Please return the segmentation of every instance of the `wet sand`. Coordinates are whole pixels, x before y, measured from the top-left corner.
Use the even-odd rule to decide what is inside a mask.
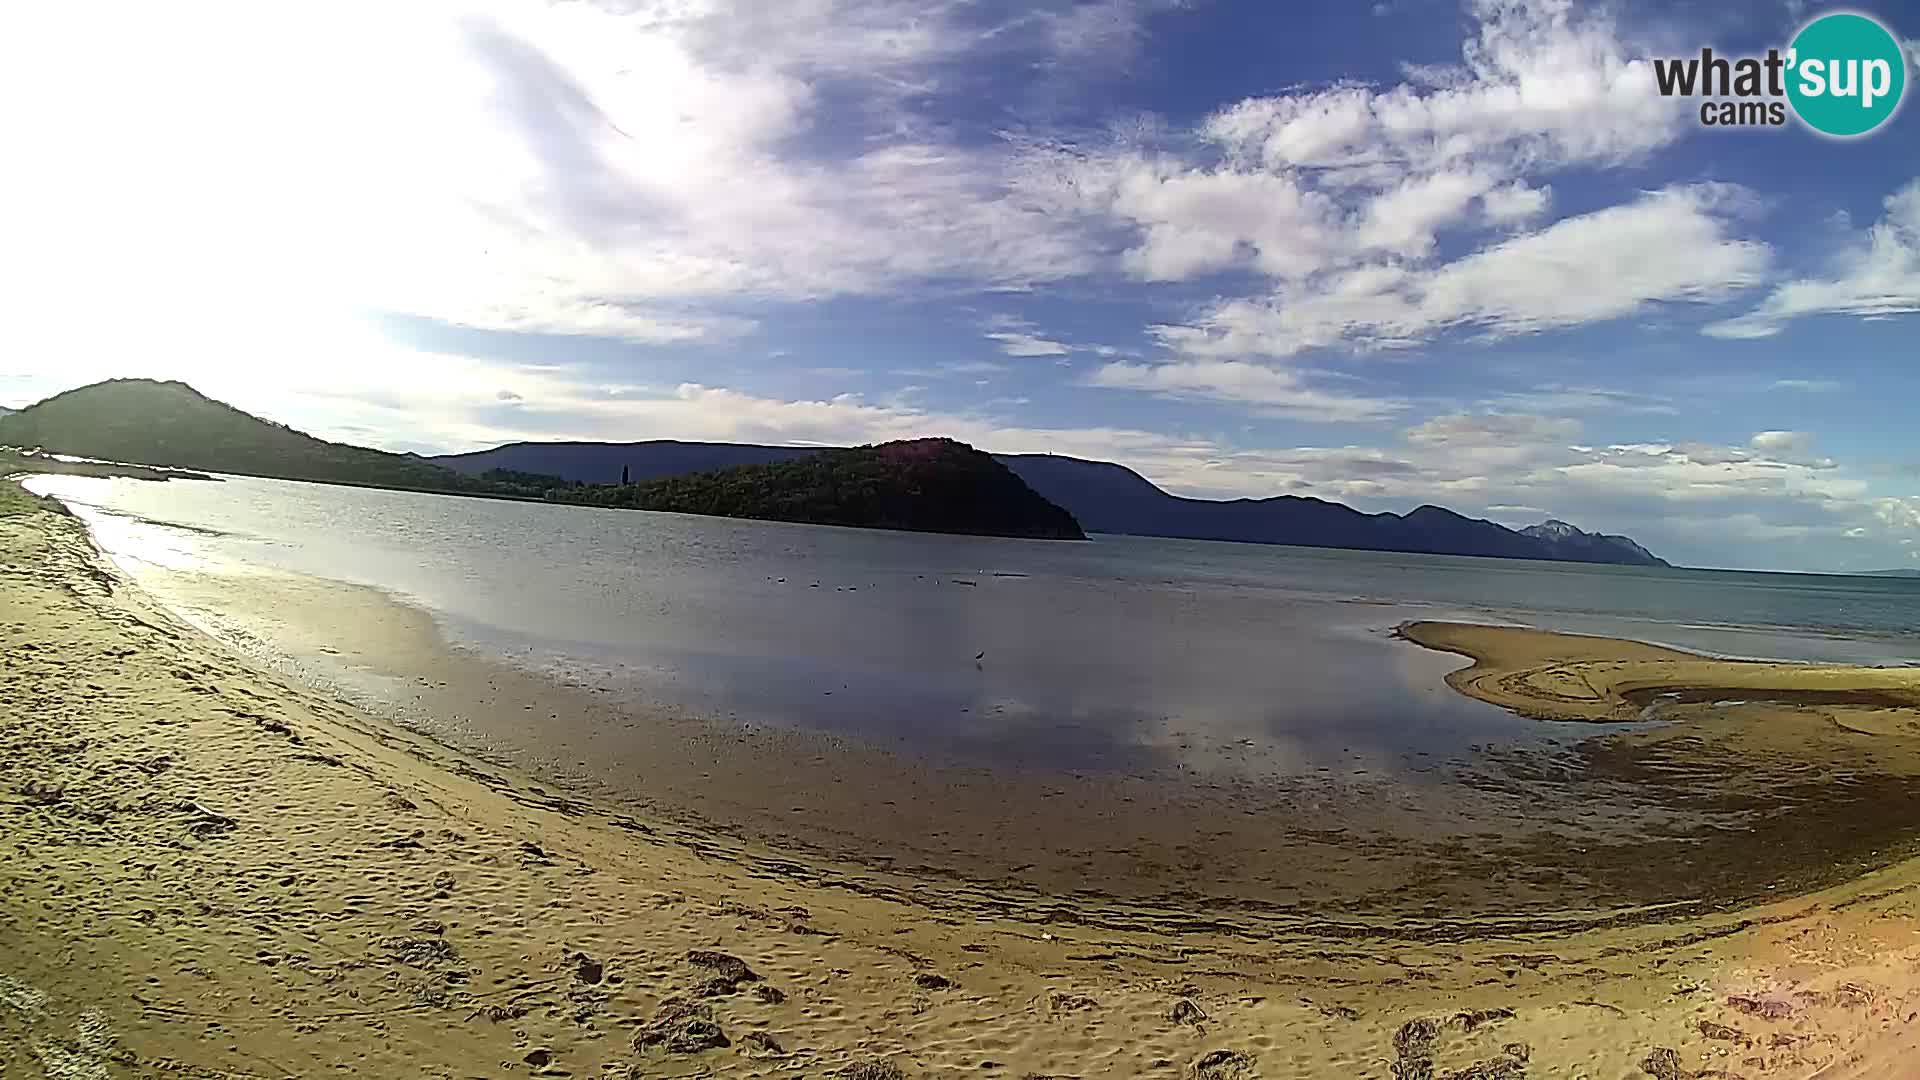
[[[1705,704],[1721,701],[1758,705],[1770,718],[1807,710],[1840,721],[1920,709],[1920,668],[1874,668],[1713,659],[1656,645],[1514,627],[1416,621],[1399,628],[1399,635],[1422,646],[1467,656],[1475,662],[1447,678],[1456,691],[1542,720],[1617,723],[1640,719],[1646,708],[1666,703]]]
[[[197,613],[212,632],[296,676],[346,694],[364,709],[494,763],[554,780],[569,795],[822,859],[935,880],[982,884],[1026,902],[1071,896],[1082,918],[1125,926],[1150,909],[1162,925],[1288,932],[1335,921],[1345,935],[1467,937],[1493,928],[1566,930],[1674,911],[1724,909],[1841,880],[1893,859],[1920,816],[1920,787],[1903,761],[1862,761],[1845,785],[1793,758],[1784,771],[1736,746],[1692,754],[1693,742],[1639,748],[1596,737],[1592,724],[1549,724],[1584,739],[1493,744],[1470,756],[1427,760],[1414,772],[1369,759],[1306,770],[1184,725],[1140,740],[1121,768],[1060,771],[1036,765],[967,766],[829,734],[635,706],[590,674],[528,670],[446,642],[428,615],[373,591],[284,574],[168,572],[140,577],[171,610]],[[1432,694],[1447,695],[1448,657],[1407,643],[1383,643],[1382,656],[1430,678]],[[1647,646],[1567,638],[1634,656],[1699,658]],[[1532,699],[1508,695],[1492,704],[1530,711]],[[1635,720],[1641,710],[1627,706],[1614,720]],[[1655,759],[1678,749],[1679,765]]]
[[[950,872],[848,862],[827,851],[714,828],[667,797],[661,813],[591,798],[422,737],[220,646],[106,569],[71,518],[31,509],[0,517],[0,958],[0,1063],[6,1075],[311,1075],[344,1069],[367,1075],[896,1075],[859,1068],[884,1061],[905,1075],[1615,1077],[1896,1077],[1920,1049],[1920,868],[1898,861],[1813,893],[1732,910],[1650,906],[1622,918],[1568,902],[1563,926],[1481,910],[1443,934],[1428,917],[1354,919],[1304,879],[1287,919],[1212,898],[1067,895]],[[1906,739],[1901,710],[1846,703],[1803,706],[1843,712],[1832,729],[1879,746]],[[1636,753],[1712,717],[1703,715],[1622,734]],[[1487,783],[1547,786],[1527,762],[1493,762]],[[1787,738],[1738,741],[1739,753],[1825,753]],[[1489,868],[1441,850],[1432,865],[1460,878]],[[1630,788],[1642,783],[1625,767],[1594,782]],[[1860,684],[1836,681],[1805,689],[1853,692]],[[1891,769],[1892,750],[1862,760]]]
[[[348,694],[367,710],[495,763],[552,778],[575,796],[824,859],[935,879],[991,884],[1000,895],[1029,900],[1074,895],[1091,920],[1110,899],[1163,910],[1169,922],[1284,927],[1323,919],[1334,901],[1357,931],[1414,917],[1431,888],[1451,890],[1451,910],[1513,906],[1513,894],[1489,895],[1483,875],[1440,874],[1429,846],[1458,845],[1523,816],[1523,801],[1441,781],[1437,761],[1428,783],[1409,787],[1376,762],[1354,762],[1351,771],[1296,775],[1256,765],[1241,745],[1203,746],[1198,732],[1174,731],[1172,753],[1146,747],[1128,769],[1065,772],[1036,767],[977,767],[936,760],[817,732],[630,707],[599,685],[537,674],[446,643],[426,614],[373,592],[310,579],[259,573],[238,577],[169,573],[152,579],[169,608],[208,613],[208,626],[296,676]],[[1436,692],[1444,694],[1443,663],[1432,671]],[[321,657],[320,662],[287,664],[287,656]]]
[[[1812,891],[1920,853],[1920,668],[1874,668],[1718,660],[1647,644],[1510,627],[1412,622],[1397,631],[1409,641],[1474,659],[1446,680],[1462,693],[1544,721],[1627,729],[1590,738],[1554,759],[1492,753],[1506,779],[1580,802],[1626,789],[1670,814],[1666,837],[1648,835],[1588,847],[1580,853],[1594,879],[1642,893],[1664,889],[1708,907],[1735,909],[1775,894]],[[1533,854],[1517,847],[1512,857],[1531,860]]]

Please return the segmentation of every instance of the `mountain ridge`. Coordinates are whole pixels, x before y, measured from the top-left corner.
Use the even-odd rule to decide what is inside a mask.
[[[954,439],[934,437],[820,451],[780,461],[742,464],[631,483],[563,488],[548,492],[551,501],[667,512],[919,532],[1083,541],[1086,535],[1070,513],[1037,493],[1012,470],[991,456]]]
[[[323,440],[208,397],[183,382],[116,378],[66,391],[0,417],[0,443],[39,448],[47,452],[149,465],[307,481],[453,493],[498,494],[491,485],[410,454],[398,454]]]
[[[700,473],[800,465],[750,481],[800,485],[780,492],[736,476],[653,491],[648,508],[936,531],[994,531],[963,526],[911,483],[893,489],[888,471],[849,463],[852,487],[804,462],[848,449],[661,440],[633,443],[513,443],[483,451],[426,458],[322,440],[207,397],[184,383],[121,378],[67,391],[0,418],[0,442],[78,456],[226,473],[421,491],[608,505],[641,505],[636,489]],[[951,491],[986,521],[1001,511],[973,493],[992,490],[1027,510],[1012,515],[1014,534],[1046,516],[1024,501],[1030,495],[1093,532],[1367,550],[1655,566],[1668,565],[1629,538],[1583,531],[1556,520],[1518,531],[1430,504],[1397,513],[1365,513],[1344,504],[1298,495],[1219,501],[1174,496],[1121,464],[1046,454],[986,455],[949,439],[898,444],[958,448],[1008,470],[1018,487],[958,468],[942,475],[962,482]],[[581,488],[583,483],[613,487],[614,495]],[[928,505],[901,509],[908,494]]]
[[[1670,565],[1629,538],[1581,531],[1563,522],[1543,523],[1534,535],[1429,504],[1402,514],[1368,514],[1337,502],[1287,494],[1263,499],[1203,500],[1169,494],[1133,470],[1117,463],[1046,454],[994,454],[1042,497],[1067,510],[1088,532],[1371,550],[1652,566]],[[699,469],[702,464],[766,464],[818,454],[823,448],[656,440],[623,443],[579,441],[510,443],[490,449],[428,459],[471,474],[498,467],[554,475],[581,482],[615,482],[624,468],[635,482]]]
[[[1522,534],[1565,548],[1597,552],[1623,552],[1642,557],[1648,560],[1659,561],[1652,553],[1632,539],[1623,535],[1585,532],[1560,519],[1550,519],[1545,522],[1518,530]],[[1592,561],[1608,561],[1601,558]]]
[[[323,440],[208,397],[183,382],[120,378],[65,391],[0,419],[0,444],[90,459],[344,485],[836,525],[947,533],[1083,540],[1085,535],[1069,513],[1048,501],[994,458],[953,440],[929,439],[801,455],[775,464],[679,472],[647,483],[585,486],[551,475],[491,467],[462,472],[420,457]]]

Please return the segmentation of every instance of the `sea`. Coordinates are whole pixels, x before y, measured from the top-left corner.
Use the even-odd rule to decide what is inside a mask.
[[[1920,580],[1606,566],[1096,535],[1082,543],[885,532],[422,494],[237,477],[163,482],[41,475],[27,486],[60,499],[86,521],[104,551],[137,580],[183,573],[287,573],[365,586],[430,614],[448,642],[533,672],[592,684],[640,708],[816,730],[944,760],[1100,769],[1140,726],[1213,733],[1215,741],[1278,746],[1302,769],[1344,754],[1404,762],[1562,735],[1446,690],[1443,675],[1465,662],[1392,638],[1391,629],[1409,619],[1466,620],[1633,638],[1722,656],[1886,665],[1920,662]]]

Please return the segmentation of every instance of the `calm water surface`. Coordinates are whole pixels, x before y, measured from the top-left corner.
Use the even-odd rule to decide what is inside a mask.
[[[751,722],[810,726],[943,756],[1077,768],[1123,765],[1129,746],[1167,737],[1249,748],[1299,770],[1359,755],[1409,767],[1482,744],[1565,739],[1577,734],[1521,720],[1446,691],[1439,678],[1460,661],[1386,639],[1385,630],[1407,618],[1465,618],[1642,638],[1731,655],[1891,664],[1920,657],[1920,581],[1604,567],[1103,536],[1081,543],[943,537],[457,498],[236,478],[214,483],[39,477],[28,486],[69,502],[119,562],[138,573],[251,568],[295,572],[376,587],[432,612],[452,639],[516,662],[614,688],[638,705],[665,706]]]

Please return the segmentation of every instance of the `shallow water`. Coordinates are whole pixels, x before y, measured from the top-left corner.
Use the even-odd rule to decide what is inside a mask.
[[[1449,690],[1442,676],[1464,661],[1388,637],[1407,618],[1466,618],[1635,637],[1733,654],[1885,662],[1911,655],[1912,582],[1640,570],[1109,537],[1073,544],[869,532],[244,480],[166,484],[59,477],[29,483],[68,500],[122,567],[201,627],[430,735],[583,794],[712,824],[782,847],[1053,892],[1221,900],[1394,919],[1568,910],[1628,911],[1678,898],[1719,904],[1868,867],[1907,835],[1909,778],[1896,768],[1828,805],[1816,849],[1786,851],[1775,840],[1805,831],[1809,796],[1737,752],[1671,764],[1675,744],[1618,743],[1666,724],[1564,725],[1528,721]],[[1758,783],[1702,801],[1699,780],[1751,775]],[[1769,623],[1799,617],[1812,631]]]
[[[470,499],[237,478],[209,484],[41,476],[29,485],[74,505],[115,558],[135,570],[290,571],[375,587],[433,612],[451,638],[526,666],[617,690],[626,702],[743,721],[811,727],[941,757],[1074,769],[1133,766],[1145,747],[1186,746],[1203,767],[1231,747],[1236,768],[1299,770],[1361,758],[1389,768],[1467,753],[1473,746],[1566,737],[1445,691],[1439,676],[1460,662],[1385,639],[1384,631],[1405,618],[1478,618],[1629,636],[1729,654],[1882,663],[1912,657],[1920,581],[1598,567],[1119,537],[1084,544],[907,534]]]

